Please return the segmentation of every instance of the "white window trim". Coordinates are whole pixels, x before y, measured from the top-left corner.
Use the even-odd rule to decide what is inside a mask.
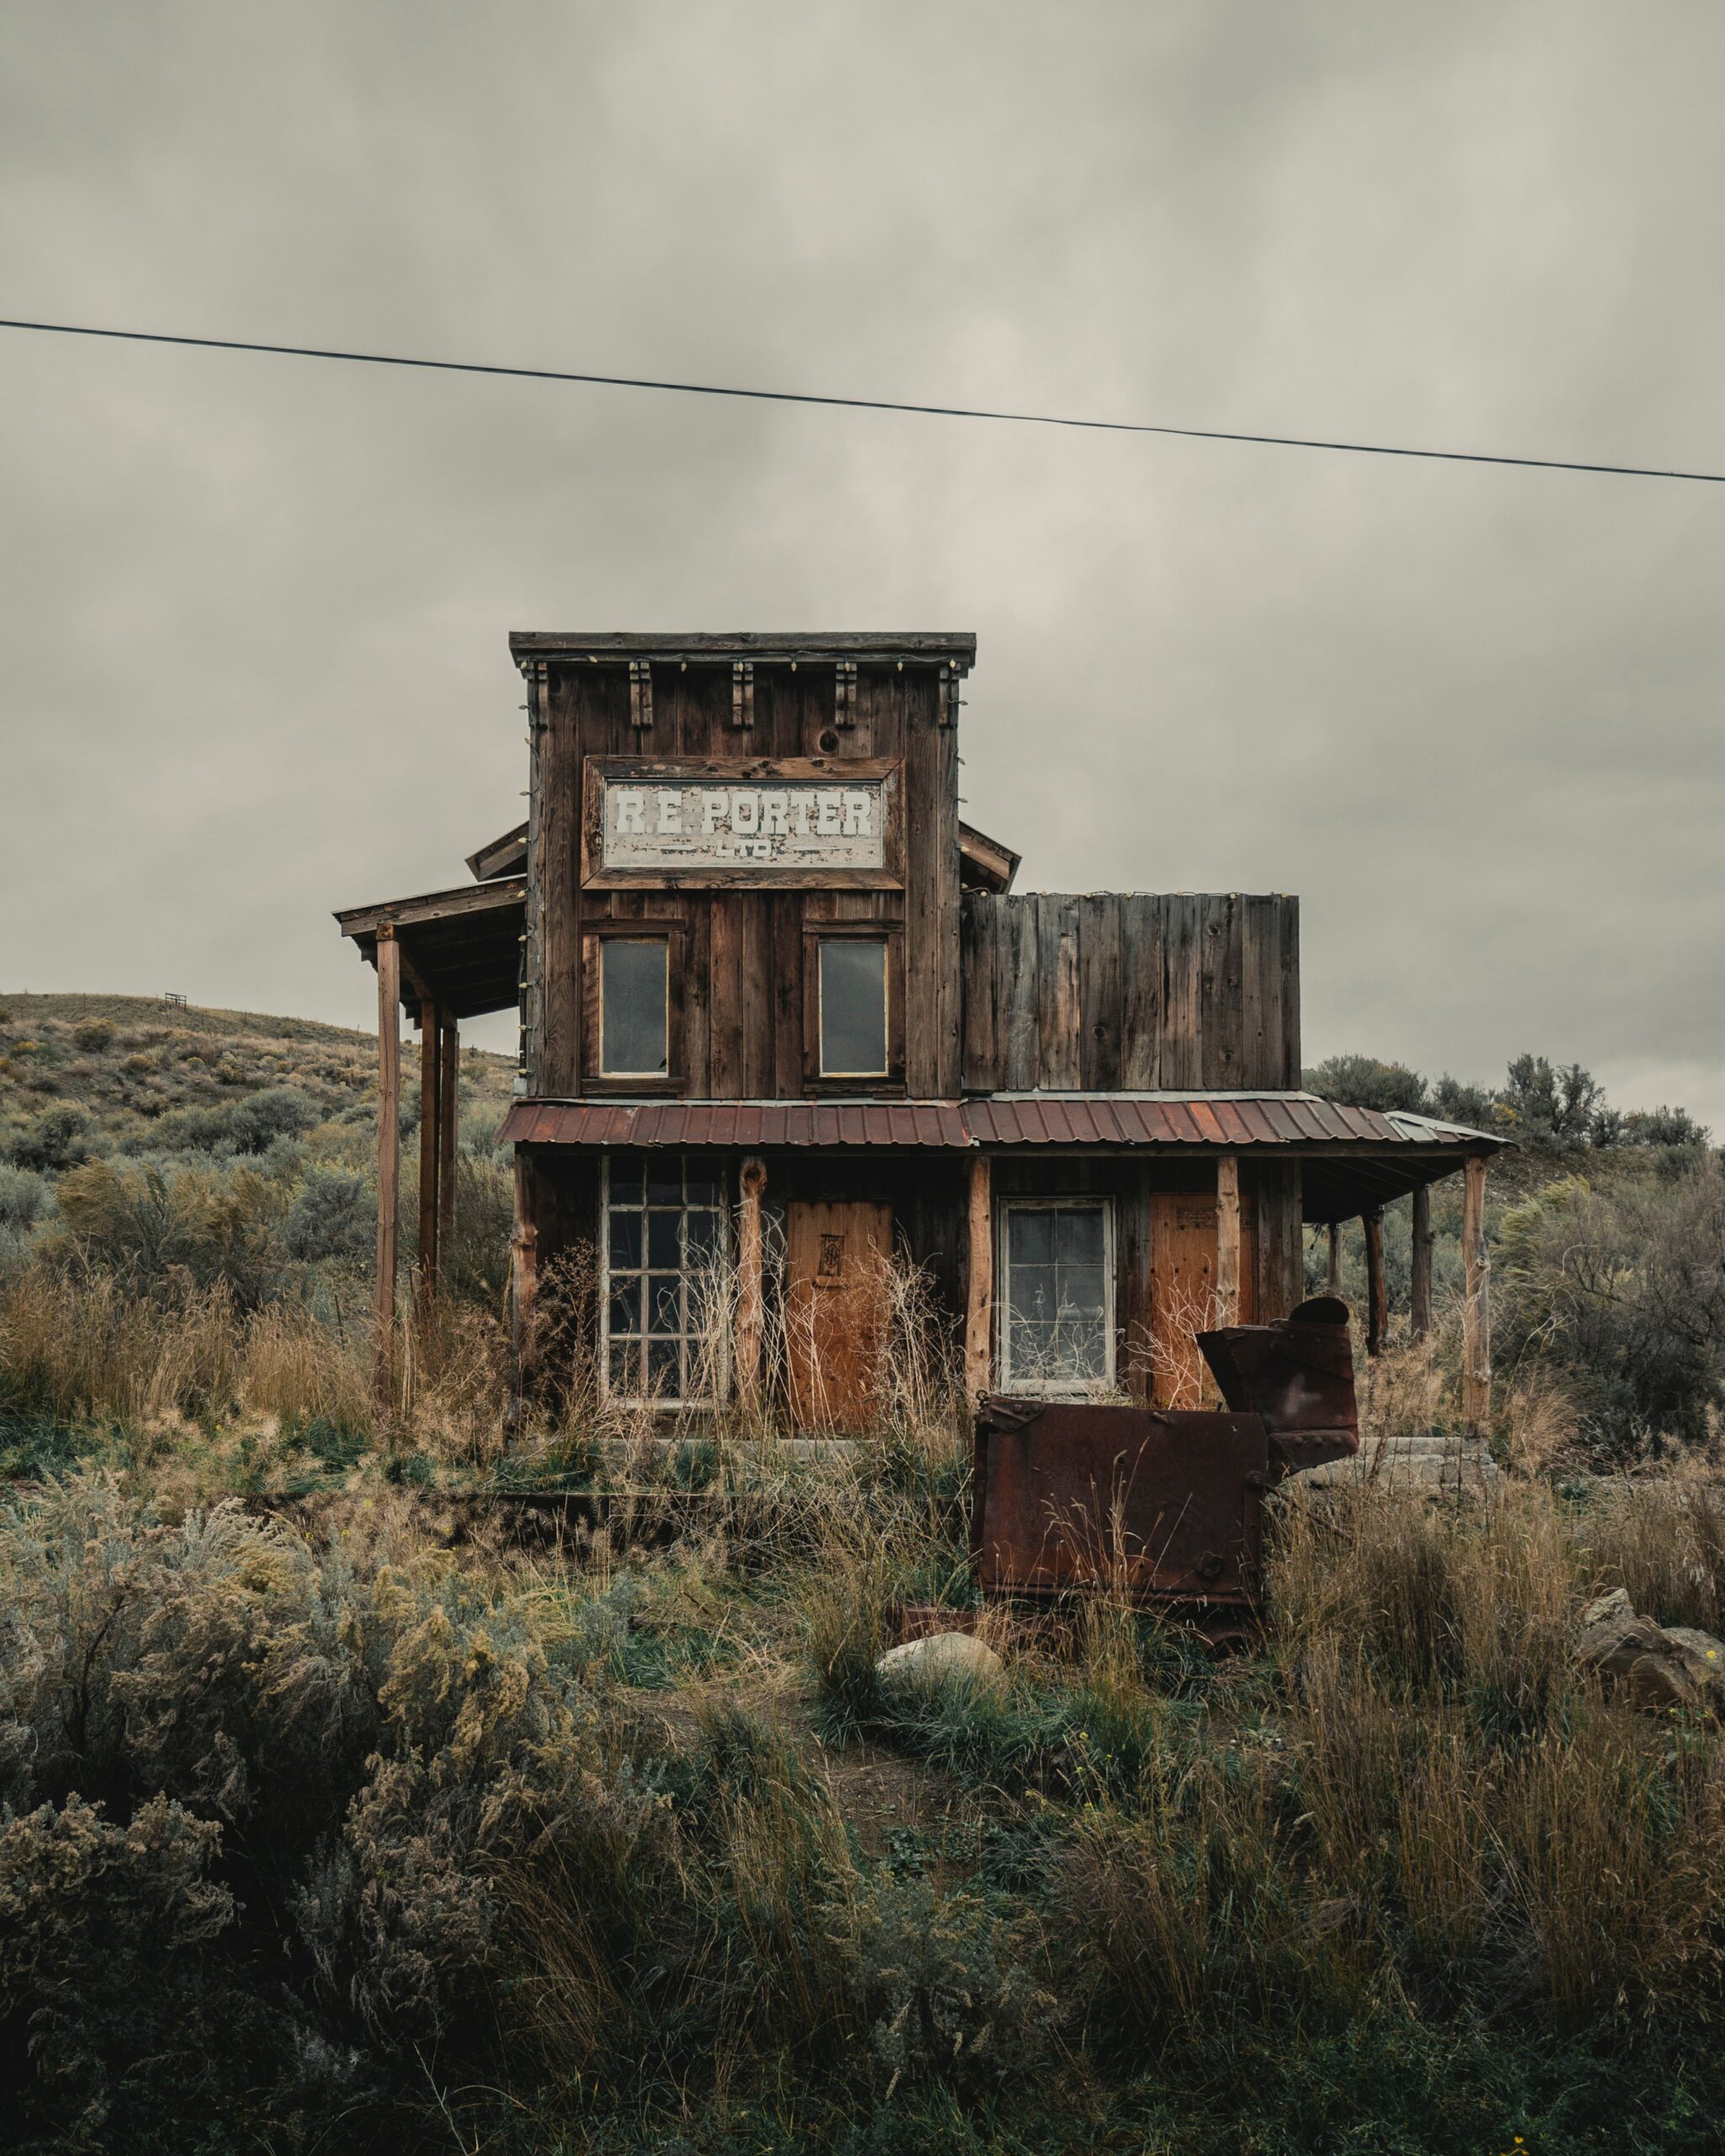
[[[669,1076],[670,1062],[670,937],[660,934],[604,936],[596,939],[597,1061],[601,1077],[662,1080]],[[663,957],[663,1031],[665,1053],[664,1065],[652,1070],[614,1068],[605,1061],[606,1027],[604,1005],[606,958],[609,946],[612,943],[656,944]]]
[[[892,1051],[891,963],[890,940],[887,936],[858,935],[829,937],[817,932],[815,937],[816,992],[816,1060],[819,1076],[824,1079],[885,1079],[890,1075]],[[825,954],[828,943],[867,943],[880,950],[882,965],[882,1022],[883,1062],[873,1070],[839,1070],[828,1068],[825,1061],[824,994],[825,990]]]
[[[999,1388],[1001,1392],[1052,1399],[1087,1399],[1113,1394],[1116,1387],[1116,1323],[1114,1203],[1109,1194],[1072,1193],[1048,1195],[1002,1197],[996,1200],[995,1223],[995,1276],[997,1285],[995,1329],[999,1366]],[[1011,1365],[1010,1275],[1008,1215],[1012,1211],[1092,1209],[1100,1207],[1103,1220],[1104,1373],[1099,1379],[1071,1380],[1058,1385],[1013,1376]]]
[[[729,1333],[720,1340],[715,1360],[713,1390],[710,1396],[689,1397],[613,1391],[611,1379],[611,1345],[610,1319],[611,1273],[610,1259],[611,1227],[611,1154],[608,1150],[601,1155],[599,1307],[600,1318],[599,1386],[601,1402],[666,1412],[712,1411],[723,1407],[731,1395],[731,1369]],[[729,1168],[721,1163],[717,1175],[714,1208],[729,1230],[732,1215]],[[678,1149],[680,1178],[687,1186],[683,1151]],[[644,1331],[640,1337],[644,1344],[649,1336]],[[643,1238],[646,1234],[644,1208]],[[647,1277],[644,1266],[638,1277]]]

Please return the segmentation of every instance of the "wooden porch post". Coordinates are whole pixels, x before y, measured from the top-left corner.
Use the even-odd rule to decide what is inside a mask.
[[[744,1160],[740,1174],[739,1284],[736,1343],[736,1380],[739,1399],[751,1407],[758,1401],[763,1310],[763,1262],[761,1202],[767,1179],[765,1163],[756,1155]]]
[[[420,1004],[420,1097],[418,1267],[421,1293],[429,1293],[435,1288],[439,1266],[440,1064],[441,1038],[438,1006],[429,999]]]
[[[1241,1209],[1238,1158],[1233,1154],[1224,1154],[1217,1161],[1217,1248],[1215,1280],[1217,1327],[1231,1326],[1238,1322],[1240,1303],[1241,1257]]]
[[[1387,1322],[1387,1297],[1384,1257],[1382,1208],[1371,1208],[1361,1215],[1365,1240],[1368,1293],[1366,1346],[1369,1356],[1381,1354],[1385,1343]]]
[[[1465,1168],[1462,1252],[1464,1272],[1462,1405],[1464,1425],[1469,1436],[1482,1436],[1489,1422],[1492,1380],[1488,1298],[1489,1259],[1485,1237],[1485,1205],[1487,1162],[1483,1157],[1470,1156]]]
[[[1327,1292],[1337,1299],[1342,1297],[1343,1273],[1343,1269],[1342,1223],[1332,1219],[1327,1225]]]
[[[393,926],[386,924],[378,928],[376,949],[378,984],[377,1182],[377,1252],[374,1315],[374,1383],[379,1410],[387,1419],[393,1413],[394,1399],[396,1311],[395,1308],[400,1160],[400,952]]]
[[[1429,1186],[1421,1184],[1413,1192],[1410,1283],[1410,1331],[1415,1341],[1426,1339],[1431,1331],[1433,1244]]]
[[[441,1269],[455,1220],[459,1107],[459,1032],[457,1019],[440,1006],[439,1089],[438,1113],[438,1258]]]
[[[967,1400],[972,1405],[990,1390],[991,1372],[991,1330],[994,1295],[991,1177],[991,1161],[987,1155],[977,1151],[970,1156],[968,1202],[968,1243],[964,1356],[964,1389]]]

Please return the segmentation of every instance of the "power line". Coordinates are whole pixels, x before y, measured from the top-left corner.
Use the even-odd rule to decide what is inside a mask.
[[[582,371],[428,358],[72,324],[0,318],[0,328],[216,350],[298,357],[368,365],[774,403],[1144,435],[1258,446],[1289,446],[1361,455],[1725,484],[1725,473],[1265,434],[855,397],[616,376]]]

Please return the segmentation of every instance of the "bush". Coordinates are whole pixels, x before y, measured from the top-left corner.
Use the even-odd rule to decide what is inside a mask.
[[[27,1233],[42,1219],[53,1204],[52,1187],[42,1176],[28,1169],[0,1165],[0,1227],[20,1235]]]
[[[57,1193],[60,1214],[91,1263],[127,1276],[146,1292],[184,1282],[202,1289],[221,1285],[242,1309],[254,1309],[279,1290],[281,1277],[280,1252],[273,1232],[286,1202],[279,1186],[252,1171],[221,1173],[184,1169],[167,1175],[156,1166],[136,1168],[92,1161],[63,1177]]]
[[[78,1022],[73,1031],[73,1040],[78,1050],[88,1054],[99,1053],[108,1048],[115,1038],[115,1028],[112,1022],[101,1018],[86,1018]]]
[[[289,1257],[303,1262],[330,1261],[355,1264],[366,1262],[374,1256],[377,1226],[375,1187],[369,1177],[355,1171],[312,1165],[301,1177],[291,1203],[281,1223],[281,1244]]]
[[[324,1119],[322,1110],[310,1095],[298,1087],[283,1086],[264,1089],[212,1107],[195,1107],[173,1110],[157,1119],[147,1140],[152,1150],[224,1152],[248,1156],[265,1153],[278,1139],[304,1135]]]
[[[13,1139],[8,1149],[12,1163],[19,1169],[59,1174],[91,1159],[97,1150],[97,1129],[88,1113],[78,1106],[67,1105],[45,1110]]]

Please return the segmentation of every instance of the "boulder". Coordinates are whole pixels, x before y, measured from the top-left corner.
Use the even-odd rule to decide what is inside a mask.
[[[1656,1711],[1694,1703],[1725,1678],[1725,1643],[1690,1626],[1665,1628],[1634,1610],[1626,1590],[1620,1588],[1596,1599],[1582,1614],[1577,1646],[1578,1658],[1619,1686],[1635,1706]]]
[[[976,1684],[992,1684],[1003,1674],[1004,1666],[999,1656],[984,1642],[964,1631],[949,1630],[927,1634],[888,1651],[879,1657],[876,1666],[880,1676],[891,1681],[912,1680],[922,1684],[942,1684],[958,1678]]]

